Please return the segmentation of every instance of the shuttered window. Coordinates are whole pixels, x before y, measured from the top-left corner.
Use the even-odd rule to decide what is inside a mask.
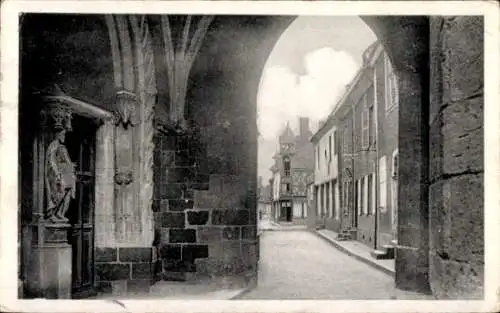
[[[387,203],[387,163],[386,156],[382,156],[379,161],[379,184],[380,188],[379,199],[379,207],[381,208],[381,212],[385,213],[387,208],[386,209]]]

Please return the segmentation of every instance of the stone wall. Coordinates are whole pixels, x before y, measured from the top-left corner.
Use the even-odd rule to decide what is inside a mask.
[[[115,294],[121,294],[139,291],[147,291],[151,282],[152,271],[151,264],[153,253],[152,249],[147,247],[118,247],[114,248],[95,248],[95,263],[96,285],[100,292],[111,292]]]
[[[168,133],[158,133],[155,138],[155,168],[154,177],[155,185],[153,207],[155,218],[155,249],[158,256],[153,262],[156,279],[175,280],[194,280],[217,279],[224,277],[235,277],[244,278],[246,273],[254,274],[256,270],[258,251],[257,231],[256,179],[252,180],[246,175],[241,174],[240,169],[231,164],[221,164],[227,156],[223,154],[218,158],[214,158],[213,153],[219,150],[207,149],[207,144],[222,137],[201,135],[200,131],[182,134]],[[255,187],[253,193],[248,193],[251,186]]]
[[[198,245],[196,225],[203,225],[209,222],[209,212],[205,210],[193,210],[194,204],[194,189],[208,189],[208,176],[201,174],[202,166],[197,166],[197,156],[199,155],[195,149],[199,146],[195,136],[191,134],[157,133],[155,137],[154,168],[154,191],[152,208],[154,213],[155,227],[155,238],[154,243],[157,257],[154,261],[156,275],[161,275],[163,279],[185,280],[187,273],[195,272],[194,259],[208,256],[208,245]]]
[[[247,144],[246,136],[253,132],[234,131],[234,127],[245,126],[241,124],[228,128],[239,115],[229,114],[225,120],[220,119],[212,120],[205,116],[201,120],[193,121],[187,134],[158,134],[156,138],[155,167],[155,193],[153,205],[157,237],[156,243],[161,265],[156,267],[161,273],[162,279],[191,280],[218,279],[224,277],[244,279],[247,273],[255,276],[258,255],[257,224],[257,178],[250,161],[257,162],[251,158],[255,147]],[[222,110],[217,105],[212,110]],[[214,126],[206,122],[216,122]]]
[[[483,28],[483,17],[431,17],[431,81],[430,134],[430,219],[430,282],[433,293],[439,298],[458,299],[482,298],[484,279],[484,213],[483,194],[484,190],[483,177],[484,166],[483,129],[483,75],[484,71]]]

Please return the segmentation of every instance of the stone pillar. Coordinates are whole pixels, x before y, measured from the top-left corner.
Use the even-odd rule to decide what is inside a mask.
[[[396,287],[402,289],[429,293],[428,276],[428,195],[428,154],[427,150],[428,136],[428,131],[425,121],[427,107],[422,101],[426,94],[423,84],[428,83],[422,79],[422,73],[407,71],[398,71],[397,76],[399,80],[399,150],[400,160],[399,164],[400,182],[398,186],[398,206],[399,210],[398,219],[398,247],[395,260],[396,274]]]
[[[97,129],[96,141],[95,180],[95,245],[97,248],[110,247],[116,245],[115,227],[114,196],[114,176],[115,172],[114,165],[114,128],[113,121],[108,121]]]
[[[117,95],[117,105],[120,109],[114,121],[105,122],[98,130],[97,136],[96,175],[96,245],[95,256],[96,280],[98,288],[102,291],[119,295],[136,291],[147,291],[152,280],[153,244],[152,208],[151,210],[153,179],[152,175],[153,155],[153,140],[152,136],[153,122],[151,112],[155,100],[154,95],[139,93],[139,97],[127,91],[119,91]]]
[[[431,107],[429,119],[431,156],[430,161],[430,173],[431,179],[429,200],[430,204],[430,283],[434,296],[443,299],[482,299],[484,290],[484,221],[483,176],[484,168],[483,157],[484,153],[483,142],[483,76],[484,72],[483,27],[483,17],[431,17]]]

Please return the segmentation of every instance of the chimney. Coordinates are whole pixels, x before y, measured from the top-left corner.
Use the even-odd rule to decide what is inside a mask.
[[[299,127],[300,133],[299,133],[301,137],[308,136],[309,132],[309,118],[307,117],[300,117],[299,120]]]

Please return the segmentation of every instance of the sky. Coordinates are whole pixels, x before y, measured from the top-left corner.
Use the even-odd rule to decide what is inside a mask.
[[[288,122],[297,135],[298,129],[298,121],[301,116],[310,118],[310,128],[314,133],[318,128],[319,122],[327,117],[333,109],[338,99],[342,96],[346,86],[352,79],[361,65],[362,54],[367,47],[377,39],[369,27],[358,16],[303,16],[297,18],[285,31],[277,42],[266,63],[261,79],[257,101],[258,108],[259,146],[259,164],[258,175],[263,177],[263,184],[267,183],[271,175],[269,169],[273,162],[272,157],[277,149],[277,138]]]

